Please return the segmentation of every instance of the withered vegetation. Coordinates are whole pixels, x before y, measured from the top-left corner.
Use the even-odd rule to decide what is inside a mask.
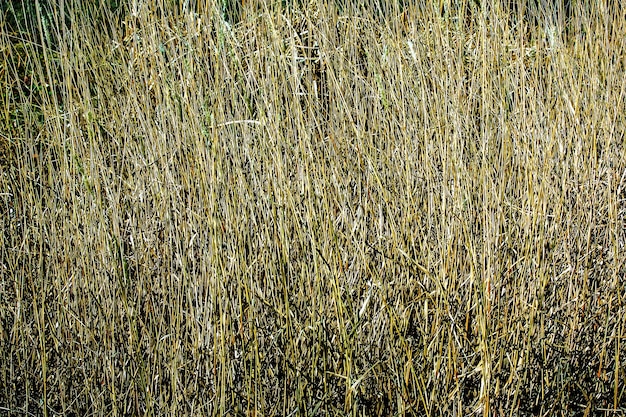
[[[165,415],[222,416],[407,415],[426,416],[623,415],[626,409],[626,275],[625,14],[619,1],[571,2],[567,14],[507,7],[508,1],[266,1],[158,1],[100,2],[40,0],[31,2],[4,1],[0,20],[0,82],[0,414],[15,416],[142,416]]]

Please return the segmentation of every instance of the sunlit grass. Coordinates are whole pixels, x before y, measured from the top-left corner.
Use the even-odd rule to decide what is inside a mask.
[[[625,306],[624,301],[626,192],[624,11],[602,3],[574,7],[568,30],[512,17],[503,5],[394,3],[327,3],[314,0],[306,4],[250,3],[227,12],[223,3],[191,7],[190,2],[134,2],[115,11],[65,2],[66,20],[56,7],[38,7],[30,28],[1,24],[2,81],[0,301],[0,410],[10,415],[509,415],[615,415],[624,411]],[[3,24],[14,12],[3,11]]]

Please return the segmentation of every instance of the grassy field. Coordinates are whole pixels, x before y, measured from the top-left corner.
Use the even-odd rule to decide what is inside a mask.
[[[624,416],[626,407],[626,17],[620,1],[574,2],[569,23],[558,13],[511,12],[502,1],[479,5],[471,1],[340,2],[313,0],[300,4],[248,1],[236,8],[226,2],[153,1],[107,2],[4,0],[0,24],[0,242],[0,415],[13,416],[376,416]]]

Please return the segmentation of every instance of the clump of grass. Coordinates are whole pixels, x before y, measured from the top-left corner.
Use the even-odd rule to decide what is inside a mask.
[[[468,415],[527,415],[616,414],[624,411],[624,266],[626,175],[624,140],[624,11],[602,2],[574,7],[566,34],[519,22],[502,3],[491,6],[460,1],[442,8],[432,3],[336,3],[313,0],[305,3],[251,2],[225,15],[223,3],[192,6],[187,2],[135,2],[117,9],[53,2],[38,8],[30,24],[0,31],[4,109],[2,127],[0,287],[0,409],[10,415]]]

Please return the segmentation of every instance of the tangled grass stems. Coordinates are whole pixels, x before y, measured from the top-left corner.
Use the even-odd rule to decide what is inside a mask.
[[[469,415],[528,415],[615,414],[624,411],[624,273],[626,154],[624,147],[624,10],[613,2],[575,3],[568,20],[530,21],[503,2],[477,7],[474,1],[444,2],[444,8],[428,2],[250,2],[231,10],[216,2],[134,2],[112,11],[107,5],[40,0],[34,9],[3,9],[0,37],[2,95],[0,267],[0,405],[10,415]]]

